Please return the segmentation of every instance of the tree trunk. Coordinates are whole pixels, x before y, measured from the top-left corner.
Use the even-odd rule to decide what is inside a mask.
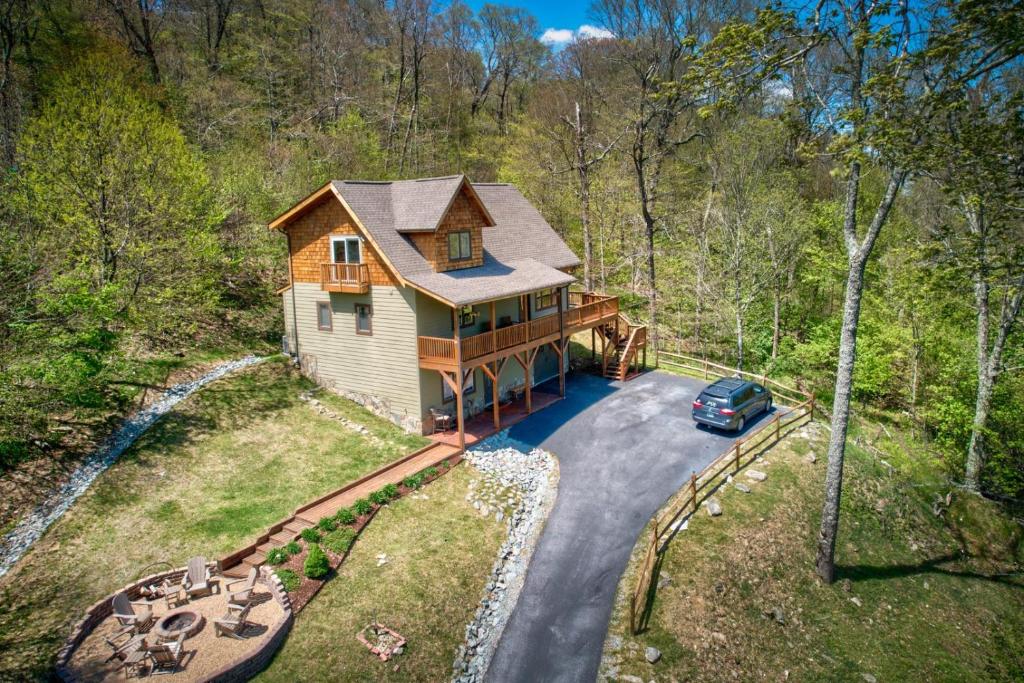
[[[589,170],[590,164],[587,159],[587,133],[582,118],[580,105],[577,101],[575,105],[575,147],[576,163],[579,185],[581,226],[584,245],[584,286],[587,291],[593,291],[593,242],[590,223],[590,183]]]
[[[773,290],[773,325],[772,346],[771,357],[773,361],[777,359],[780,341],[780,320],[781,298],[781,291],[777,282]]]
[[[989,365],[989,288],[980,263],[973,273],[977,326],[976,337],[977,387],[975,410],[965,469],[965,484],[968,489],[975,492],[980,491],[980,473],[984,456],[983,449],[983,431],[987,422],[993,385],[993,380]]]
[[[885,193],[861,243],[857,239],[857,203],[859,195],[860,163],[855,161],[851,164],[847,187],[843,232],[848,259],[848,269],[832,416],[824,499],[816,562],[817,573],[824,582],[833,583],[835,576],[834,556],[838,525],[845,452],[856,351],[856,342],[865,267],[878,235],[889,213],[906,176],[906,172],[895,168],[891,173]]]

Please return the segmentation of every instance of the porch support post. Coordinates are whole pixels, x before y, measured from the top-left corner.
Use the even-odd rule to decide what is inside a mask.
[[[591,344],[592,354],[591,358],[592,364],[596,359],[596,327],[591,327],[592,339],[592,346]]]
[[[565,339],[563,305],[562,297],[564,292],[568,289],[563,287],[558,290],[557,302],[559,322],[558,364],[559,366],[559,391],[560,397],[565,398],[565,365],[562,351],[561,350],[564,346]]]
[[[465,448],[464,415],[463,412],[463,392],[464,378],[461,357],[461,346],[458,313],[457,308],[453,306],[452,310],[453,330],[456,370],[456,402],[457,422],[460,452],[464,452]]]
[[[497,351],[496,340],[496,306],[494,301],[490,301],[490,315],[491,346],[492,353]]]
[[[524,351],[523,354],[526,361],[523,365],[525,381],[525,401],[527,414],[532,413],[532,402],[531,398],[532,388],[532,374],[531,370],[532,362],[529,351]]]
[[[494,424],[496,430],[500,430],[500,420],[499,397],[498,377],[500,370],[496,359],[493,363],[493,369],[486,364],[480,366],[481,370],[491,379],[492,385],[492,404]]]

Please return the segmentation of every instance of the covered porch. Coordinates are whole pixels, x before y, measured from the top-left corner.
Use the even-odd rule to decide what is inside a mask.
[[[601,325],[618,326],[619,310],[617,298],[589,292],[569,292],[567,287],[557,287],[547,291],[449,308],[451,336],[418,336],[419,368],[439,374],[456,409],[444,411],[450,418],[449,431],[439,438],[461,448],[514,423],[563,396],[569,339],[573,333]],[[476,370],[489,388],[486,409],[475,415],[463,400],[467,384],[471,389]],[[535,387],[540,359],[546,358],[546,372],[554,372],[551,362],[556,361],[558,394],[537,391]],[[482,407],[477,399],[476,410]]]
[[[547,407],[557,402],[562,398],[559,394],[535,388],[532,393],[532,405],[530,410],[527,409],[525,398],[508,402],[500,405],[501,415],[500,428],[505,429],[522,421],[533,412]],[[491,414],[485,411],[465,421],[463,426],[465,446],[470,446],[491,436],[499,431]],[[433,441],[459,447],[460,439],[458,428],[453,428],[446,431],[441,431],[428,436]]]

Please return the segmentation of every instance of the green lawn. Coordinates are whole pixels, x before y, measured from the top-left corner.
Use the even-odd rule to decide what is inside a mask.
[[[55,654],[85,607],[144,572],[152,562],[169,562],[177,567],[197,553],[213,558],[240,547],[300,505],[425,444],[424,438],[410,435],[352,403],[323,391],[318,397],[337,412],[367,426],[378,440],[374,444],[333,420],[318,416],[298,395],[313,386],[281,359],[276,359],[213,384],[182,403],[158,423],[95,484],[0,583],[0,680],[46,678]]]
[[[1024,673],[1024,547],[1024,529],[993,503],[957,492],[949,512],[937,517],[932,512],[932,501],[950,491],[926,462],[891,440],[876,441],[880,455],[849,447],[837,559],[840,581],[829,587],[818,584],[813,566],[824,474],[824,436],[809,439],[792,438],[766,454],[768,481],[751,485],[750,495],[729,487],[718,495],[725,514],[713,519],[702,510],[672,543],[660,568],[672,581],[656,592],[649,628],[635,638],[629,637],[624,608],[619,607],[611,633],[623,638],[624,644],[612,656],[621,673],[662,680],[865,680],[864,673],[883,681],[914,680],[1022,680]],[[644,648],[650,644],[662,650],[663,659],[652,666],[644,660]],[[854,430],[862,438],[882,433],[876,426]],[[813,449],[819,461],[811,465],[803,457]],[[619,588],[632,589],[634,577],[628,575]]]
[[[362,534],[339,572],[298,616],[287,641],[259,680],[288,682],[300,680],[361,681],[443,681],[449,679],[455,651],[476,608],[504,535],[504,525],[480,516],[465,499],[468,481],[475,473],[466,465],[461,465],[422,490],[429,500],[406,497],[384,508]],[[375,618],[410,639],[405,653],[386,664],[373,657],[356,638],[356,633]],[[390,558],[387,564],[377,567],[377,557],[382,552]]]

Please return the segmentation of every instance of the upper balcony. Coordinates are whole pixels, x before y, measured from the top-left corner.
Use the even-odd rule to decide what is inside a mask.
[[[370,283],[368,264],[328,263],[321,263],[321,287],[322,291],[355,294],[364,294],[369,291]]]
[[[456,352],[456,340],[452,338],[418,336],[418,353],[421,367],[455,367],[461,363],[464,367],[470,367],[551,341],[557,340],[562,333],[565,337],[601,324],[614,322],[619,312],[618,298],[587,292],[569,292],[569,309],[563,312],[560,326],[558,313],[519,322],[461,338]]]

